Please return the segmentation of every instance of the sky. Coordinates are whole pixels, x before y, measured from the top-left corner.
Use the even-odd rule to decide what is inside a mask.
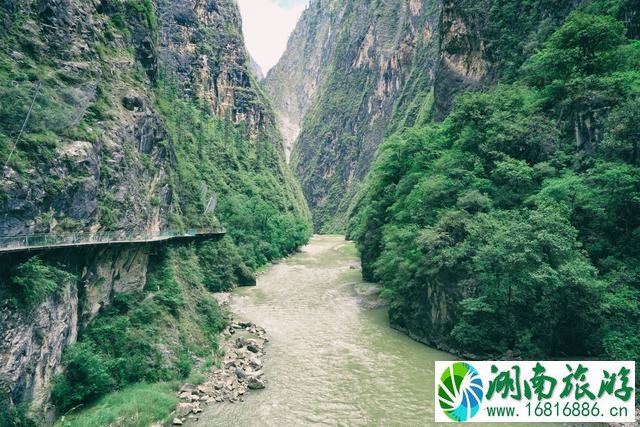
[[[275,65],[285,50],[289,36],[293,30],[300,16],[309,0],[237,0],[243,18],[243,31],[247,47],[251,55],[260,66],[265,75],[269,69]]]

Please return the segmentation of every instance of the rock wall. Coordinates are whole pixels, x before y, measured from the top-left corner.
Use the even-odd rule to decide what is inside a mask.
[[[479,87],[487,78],[490,66],[485,56],[486,42],[481,36],[483,10],[490,6],[488,2],[470,2],[466,5],[451,1],[444,1],[439,25],[441,37],[440,42],[440,53],[437,77],[434,81],[434,109],[436,118],[441,119],[445,117],[449,110],[456,93],[464,88]],[[475,13],[469,9],[469,5],[475,9]]]
[[[367,175],[378,147],[385,137],[412,126],[444,118],[449,111],[457,93],[513,78],[521,63],[580,1],[516,2],[505,0],[460,1],[446,0],[347,1],[343,0],[314,0],[304,13],[290,40],[284,56],[264,81],[265,90],[273,98],[283,133],[288,136],[287,145],[292,148],[291,164],[302,185],[303,190],[314,216],[314,225],[318,231],[344,231],[348,214],[361,183]],[[519,17],[517,28],[509,23],[513,16]]]
[[[48,386],[53,376],[58,372],[63,349],[76,341],[78,329],[78,290],[76,284],[66,283],[60,296],[51,296],[31,312],[0,310],[0,371],[0,381],[1,391],[8,394],[13,402],[31,401],[35,405],[40,405],[48,399]]]
[[[257,155],[271,186],[278,189],[281,200],[303,211],[300,193],[287,171],[273,112],[253,77],[241,33],[240,15],[234,0],[179,1],[119,0],[10,0],[0,3],[0,156],[6,164],[0,174],[0,236],[10,236],[39,233],[96,232],[108,231],[156,233],[183,224],[184,203],[175,194],[182,191],[174,144],[189,144],[192,140],[172,137],[158,104],[159,94],[174,90],[181,99],[206,108],[214,115],[244,130],[251,144],[271,144],[278,149],[261,149]],[[36,405],[46,402],[51,377],[58,371],[63,348],[76,341],[79,332],[113,301],[114,295],[139,292],[145,285],[150,251],[146,245],[117,246],[64,252],[64,264],[78,276],[78,282],[66,284],[60,295],[53,295],[28,312],[15,309],[0,298],[0,387],[16,402],[31,401]],[[15,151],[11,149],[32,102],[33,108]],[[220,167],[235,173],[237,165],[223,163]],[[238,192],[238,184],[232,181],[224,184]],[[8,255],[0,255],[3,264],[12,261]],[[57,252],[44,255],[45,260],[61,255]],[[12,158],[5,157],[12,150]]]
[[[233,0],[200,1],[196,0],[180,1],[158,2],[159,29],[162,61],[174,76],[178,78],[178,90],[185,95],[196,97],[209,103],[215,114],[222,117],[229,116],[236,123],[244,123],[256,131],[276,123],[264,97],[253,79],[250,60],[246,51],[242,37],[240,12]]]
[[[49,296],[36,307],[28,309],[21,308],[11,309],[5,304],[0,308],[0,335],[2,339],[0,346],[0,379],[5,391],[9,392],[12,402],[30,401],[35,406],[45,403],[48,398],[48,387],[53,376],[59,372],[62,353],[65,347],[76,342],[78,332],[99,314],[100,310],[111,304],[115,294],[130,294],[141,291],[145,283],[149,248],[132,246],[80,251],[76,250],[45,255],[51,261],[63,261],[76,275],[78,281],[61,284],[60,290]],[[17,264],[24,260],[24,255],[16,255],[14,259]]]
[[[345,9],[340,2],[333,0],[319,0],[313,2],[301,17],[290,37],[287,48],[279,62],[270,70],[262,85],[277,112],[278,124],[284,137],[287,159],[290,158],[294,143],[300,133],[303,119],[318,89],[327,78],[336,48],[336,33],[345,18]]]
[[[3,40],[3,46],[16,61],[10,72],[15,77],[13,90],[5,90],[4,97],[27,94],[15,117],[21,123],[32,93],[39,89],[26,132],[51,137],[51,149],[16,153],[18,168],[10,163],[4,167],[0,181],[0,191],[5,196],[0,204],[0,234],[9,235],[64,231],[65,227],[75,230],[85,230],[134,228],[140,230],[156,231],[166,225],[166,215],[171,203],[171,193],[166,182],[168,151],[159,144],[167,138],[161,119],[153,108],[149,91],[132,80],[141,64],[118,53],[131,45],[139,53],[150,41],[150,30],[136,19],[132,19],[133,40],[125,40],[110,33],[108,16],[97,11],[107,8],[99,1],[52,1],[16,2],[14,17],[24,20],[23,31],[19,38],[7,36]],[[22,69],[31,67],[41,62],[39,69],[27,80],[20,74]],[[155,59],[143,62],[149,75],[155,75]],[[24,43],[30,43],[31,50],[25,52]],[[11,117],[3,117],[4,126]],[[82,126],[82,132],[70,129]]]
[[[393,114],[394,107],[409,77],[418,48],[438,42],[433,36],[439,17],[439,2],[432,0],[410,0],[346,2],[341,0],[312,2],[291,37],[287,51],[281,61],[269,74],[264,83],[267,92],[274,95],[284,133],[289,135],[289,144],[301,125],[301,130],[292,152],[291,164],[300,181],[307,200],[314,214],[314,225],[318,231],[344,231],[349,206],[367,172]],[[423,73],[430,75],[432,70],[424,68]]]
[[[532,53],[541,46],[542,42],[575,7],[589,0],[556,1],[546,2],[539,1],[526,3],[504,0],[460,1],[444,0],[440,22],[440,46],[438,71],[434,80],[434,95],[433,118],[441,121],[449,112],[456,94],[463,90],[472,90],[501,81],[510,81],[515,77],[522,62]]]

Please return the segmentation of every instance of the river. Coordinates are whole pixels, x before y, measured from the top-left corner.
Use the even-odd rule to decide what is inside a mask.
[[[249,393],[244,402],[210,405],[200,416],[200,425],[246,426],[259,425],[275,426],[320,424],[335,425],[423,425],[433,423],[434,360],[451,360],[452,356],[418,343],[389,327],[385,308],[366,309],[355,289],[366,288],[358,266],[359,260],[353,243],[346,242],[343,236],[315,236],[300,252],[273,266],[259,276],[256,288],[239,288],[234,292],[231,307],[236,314],[264,327],[267,331],[270,341],[266,349],[265,374],[268,384],[266,389]]]

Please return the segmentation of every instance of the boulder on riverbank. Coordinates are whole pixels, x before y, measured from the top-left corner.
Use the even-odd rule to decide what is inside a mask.
[[[179,389],[178,396],[182,401],[177,405],[174,415],[174,425],[180,425],[194,415],[203,412],[203,405],[225,402],[235,403],[243,400],[243,396],[250,390],[257,390],[266,388],[266,382],[263,378],[264,374],[262,370],[264,364],[262,359],[265,354],[265,345],[268,341],[264,328],[247,321],[236,321],[232,318],[228,326],[221,334],[222,341],[221,346],[223,356],[218,367],[206,374],[206,379],[201,385],[185,384]],[[227,304],[229,298],[221,298]]]

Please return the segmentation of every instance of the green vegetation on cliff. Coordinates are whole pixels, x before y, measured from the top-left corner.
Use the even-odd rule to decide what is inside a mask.
[[[92,416],[117,416],[116,411],[97,410],[104,404],[122,404],[123,415],[136,406],[127,407],[122,398],[138,382],[158,383],[157,400],[167,403],[165,389],[217,357],[217,334],[226,322],[212,293],[255,282],[254,271],[271,261],[285,256],[307,241],[311,232],[309,213],[297,183],[287,167],[273,113],[249,71],[237,7],[232,0],[189,1],[111,0],[93,1],[0,1],[0,160],[5,167],[0,182],[0,234],[125,232],[136,233],[223,226],[229,231],[223,240],[145,248],[131,256],[125,247],[109,248],[110,253],[71,250],[65,254],[47,253],[35,258],[3,256],[2,265],[21,262],[1,274],[0,313],[15,324],[32,360],[17,359],[10,348],[0,348],[11,361],[0,369],[0,413],[18,414],[15,404],[50,394],[59,415],[92,406],[83,422],[91,424]],[[50,312],[58,316],[46,325],[32,325]],[[13,333],[8,325],[0,325],[0,337]],[[60,362],[64,369],[49,383]],[[46,366],[47,372],[37,372],[36,366]],[[109,266],[99,255],[109,256]]]
[[[236,248],[228,247],[228,253],[222,255],[232,258],[238,254],[250,268],[255,269],[290,253],[307,241],[311,232],[306,207],[301,193],[290,172],[285,165],[279,136],[274,128],[254,139],[249,138],[247,131],[225,120],[212,115],[205,105],[178,98],[174,87],[169,86],[157,89],[160,111],[168,128],[176,163],[175,193],[179,199],[180,215],[176,216],[176,228],[206,228],[216,224],[216,218],[203,214],[211,196],[215,195],[218,202],[215,215],[225,225]]]
[[[517,71],[513,83],[459,95],[450,114],[442,122],[399,131],[382,146],[364,193],[353,210],[350,231],[361,252],[365,277],[383,282],[389,300],[392,323],[421,339],[464,354],[487,357],[513,352],[518,357],[596,356],[620,360],[639,360],[640,300],[640,248],[637,243],[640,231],[640,108],[640,43],[630,38],[637,23],[620,14],[630,2],[594,2],[573,13]],[[503,11],[512,2],[502,1]]]
[[[217,354],[217,333],[226,325],[215,298],[207,291],[204,273],[200,267],[197,256],[198,246],[184,247],[166,248],[149,261],[151,267],[144,290],[136,294],[118,295],[112,304],[108,307],[80,333],[78,342],[65,351],[63,362],[66,369],[63,375],[57,377],[52,388],[52,401],[62,414],[79,405],[90,403],[108,392],[139,382],[155,382],[185,379],[190,374],[196,357],[200,359],[215,358]],[[172,354],[168,361],[163,352]]]
[[[28,310],[32,309],[46,299],[48,295],[53,295],[71,282],[78,280],[75,276],[66,271],[65,267],[51,263],[45,263],[39,256],[34,256],[26,261],[15,266],[11,269],[10,278],[5,286],[0,290],[0,298],[5,299],[16,309]]]

